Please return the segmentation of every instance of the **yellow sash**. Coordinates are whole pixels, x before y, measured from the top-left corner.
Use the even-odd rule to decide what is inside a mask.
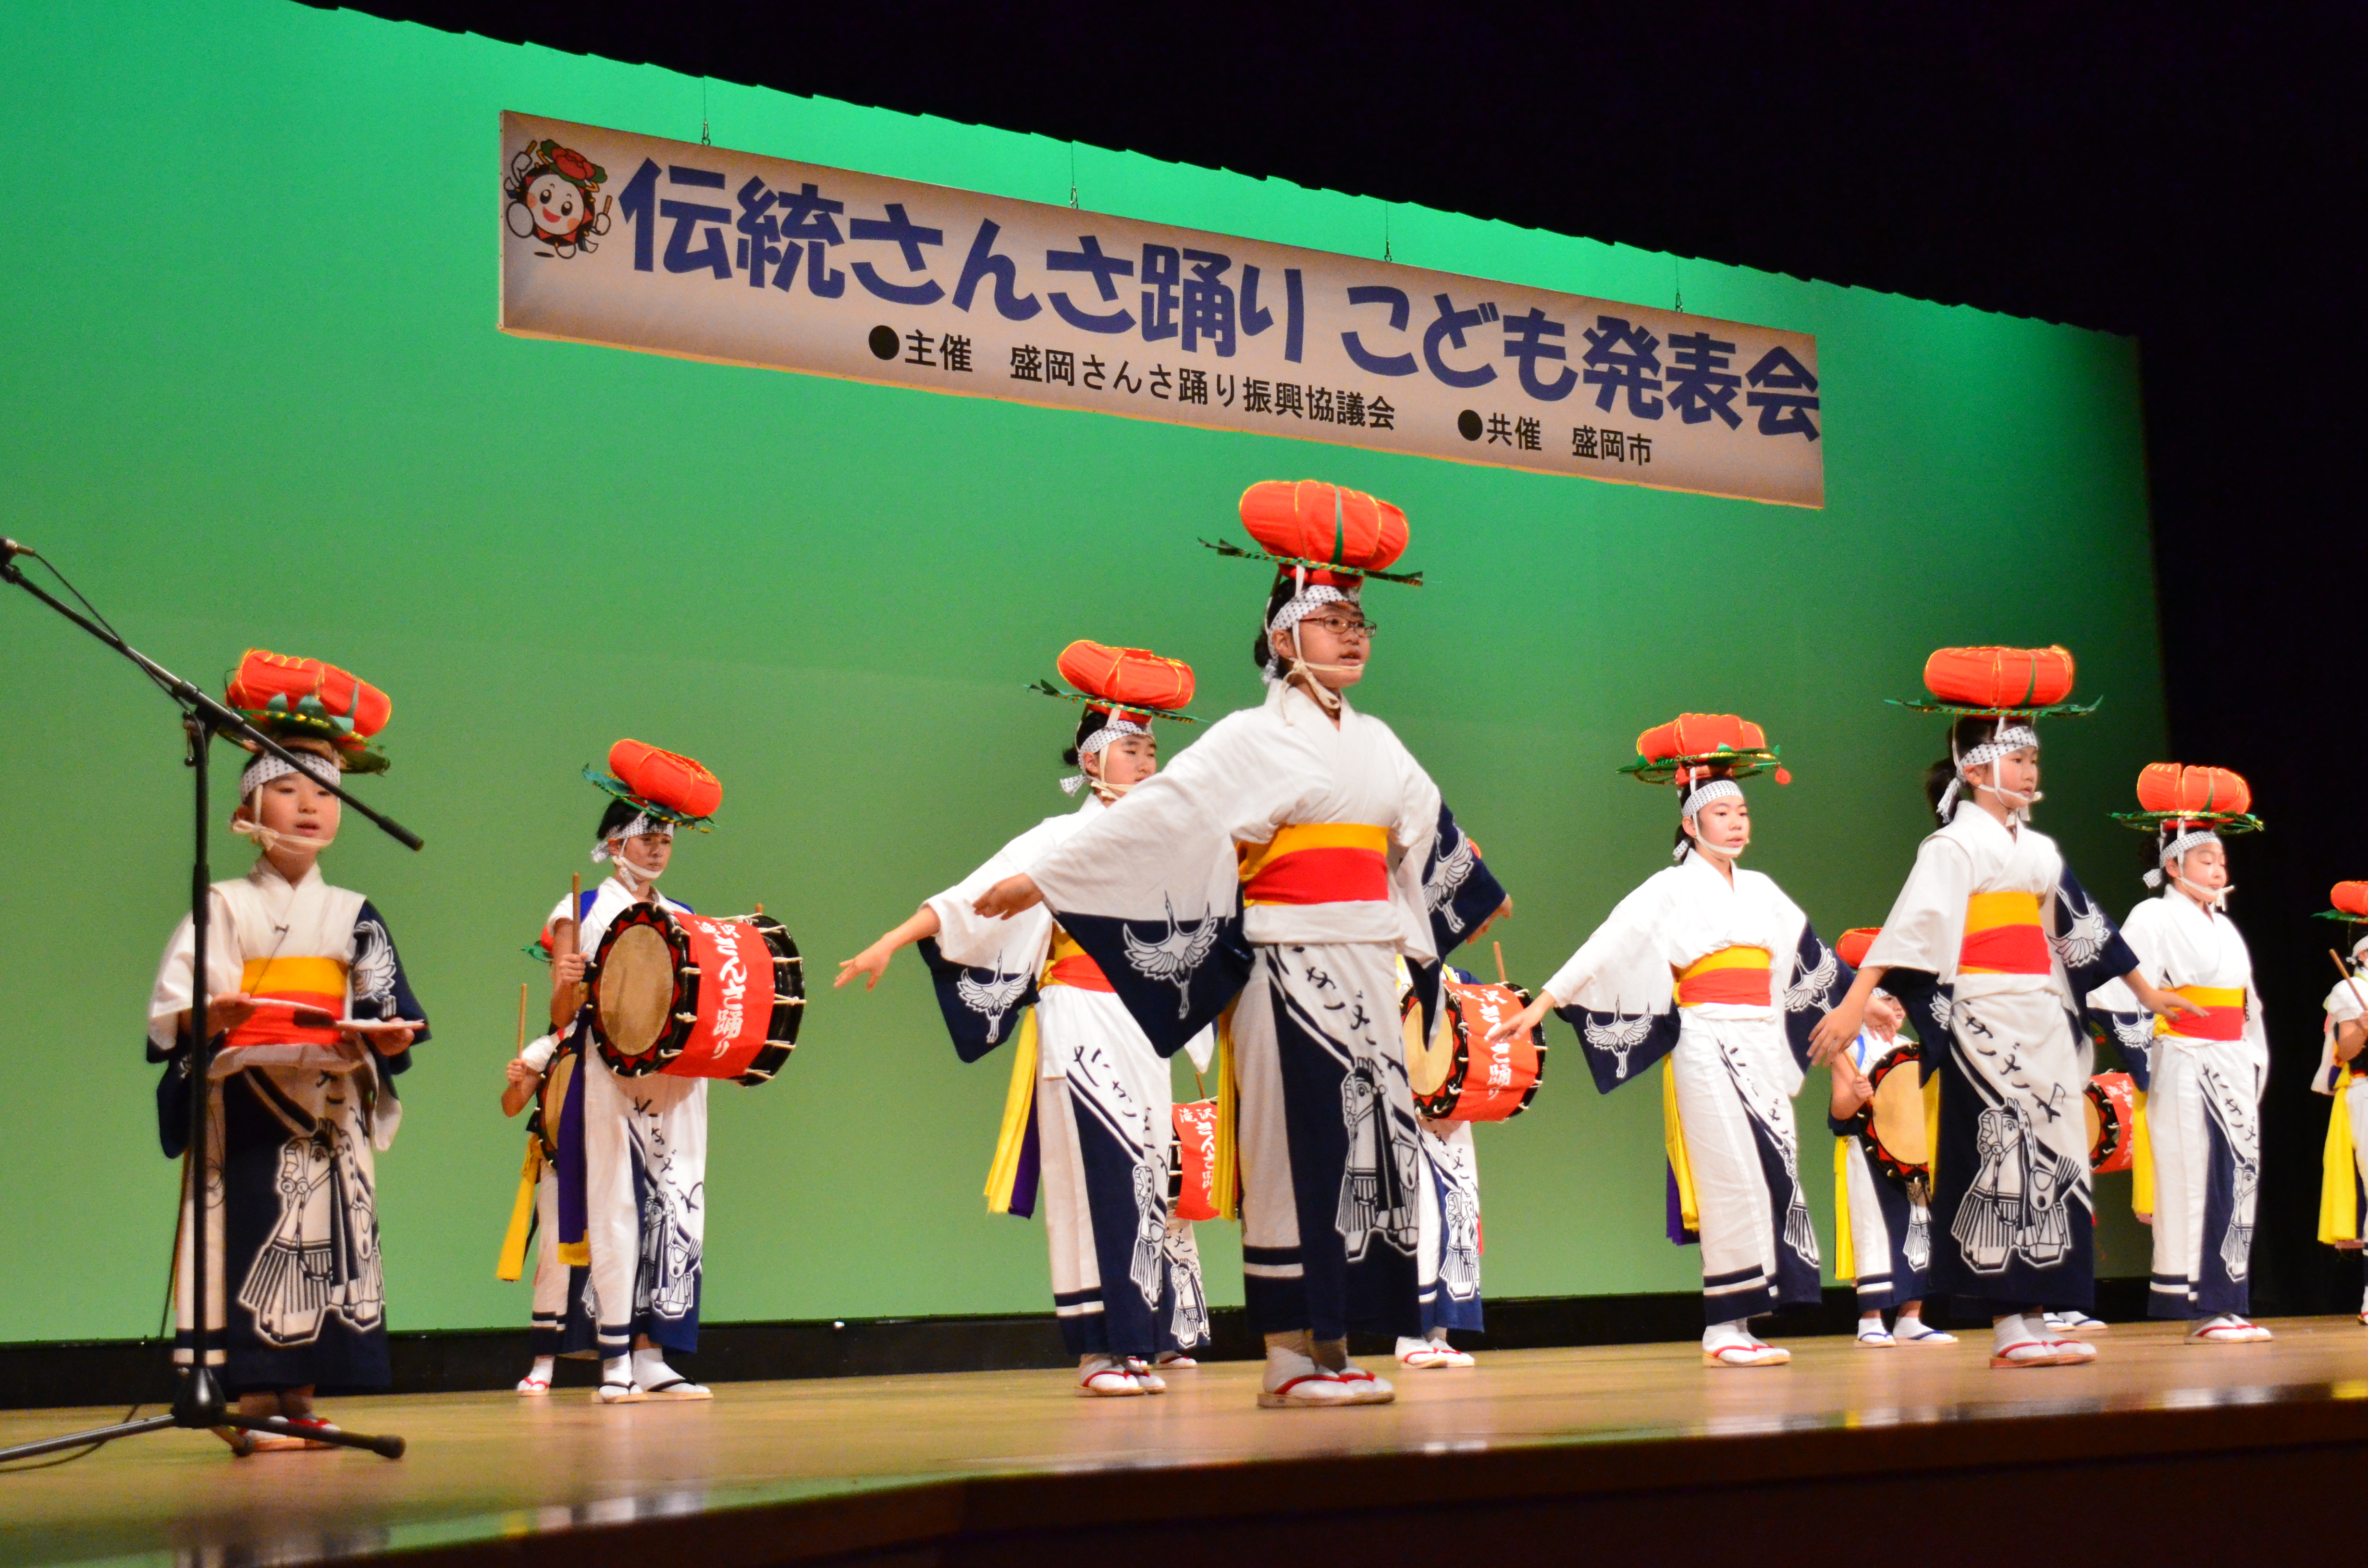
[[[1031,1006],[1024,1014],[1014,1049],[1014,1063],[996,1152],[985,1188],[989,1213],[1009,1214],[1021,1155],[1030,1126],[1036,1089],[1038,1046],[1036,1010]]]
[[[1681,1220],[1685,1230],[1700,1234],[1700,1214],[1683,1136],[1672,1064],[1665,1060],[1663,1105],[1665,1152],[1677,1186]]]
[[[2135,1089],[2133,1096],[2133,1116],[2132,1201],[2134,1213],[2153,1215],[2155,1201],[2155,1177],[2146,1110],[2147,1092]]]
[[[1231,1026],[1235,1008],[1230,1003],[1219,1018],[1216,1071],[1219,1077],[1212,1174],[1213,1198],[1219,1219],[1239,1220],[1238,1136],[1239,1093]]]
[[[2359,1240],[2359,1219],[2355,1165],[2356,1152],[2348,1110],[2348,1097],[2353,1084],[2348,1070],[2340,1077],[2331,1103],[2329,1126],[2324,1145],[2317,1240],[2328,1244]]]
[[[1837,1136],[1835,1146],[1834,1187],[1837,1235],[1835,1275],[1836,1280],[1855,1280],[1857,1275],[1850,1205],[1848,1175],[1851,1143],[1857,1141],[1854,1135]]]
[[[513,1209],[496,1267],[496,1279],[514,1282],[521,1278],[528,1242],[534,1219],[537,1189],[543,1161],[540,1139],[530,1133],[526,1140],[527,1151]]]

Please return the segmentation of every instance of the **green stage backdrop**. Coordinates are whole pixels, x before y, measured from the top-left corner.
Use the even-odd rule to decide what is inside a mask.
[[[1376,589],[1379,665],[1358,698],[1398,728],[1519,899],[1504,950],[1517,979],[1545,976],[1628,887],[1667,863],[1672,802],[1614,775],[1641,729],[1682,709],[1738,710],[1769,725],[1798,778],[1756,788],[1757,866],[1780,879],[1827,933],[1881,919],[1927,824],[1916,775],[1938,749],[1938,722],[1889,708],[1938,643],[2066,642],[2102,713],[2051,727],[2046,824],[2110,898],[2136,894],[2130,846],[2101,819],[2163,743],[2136,355],[2127,340],[1400,207],[1387,220],[1401,261],[1622,299],[1815,332],[1822,373],[1829,505],[1803,511],[505,337],[496,333],[497,114],[506,108],[688,139],[709,108],[717,143],[1044,201],[1068,197],[1069,145],[267,1],[18,4],[0,12],[0,91],[12,155],[0,250],[0,527],[51,554],[137,644],[212,681],[250,644],[341,661],[393,694],[392,773],[362,788],[427,839],[413,856],[350,820],[326,867],[384,910],[437,1029],[405,1080],[403,1137],[379,1167],[393,1320],[402,1329],[523,1324],[526,1294],[492,1278],[521,1144],[496,1108],[529,937],[584,857],[601,800],[577,772],[626,733],[700,756],[726,784],[718,831],[682,843],[667,887],[702,907],[779,913],[818,975],[1065,799],[1053,788],[1071,711],[1022,691],[1072,637],[1147,644],[1193,662],[1209,714],[1259,698],[1247,653],[1264,578],[1191,542],[1227,533],[1243,487],[1260,477],[1331,477],[1404,506],[1427,589]],[[156,953],[185,901],[186,791],[172,710],[126,666],[19,595],[0,605],[0,788],[14,823],[0,955],[1,1340],[136,1335],[155,1328],[174,1213],[139,1038]],[[909,955],[873,995],[818,993],[797,1056],[771,1086],[715,1093],[705,1312],[711,1321],[1045,1310],[1039,1227],[985,1215],[980,1191],[1004,1090],[1005,1059],[959,1066]],[[1658,1082],[1599,1098],[1560,1024],[1554,1071],[1530,1115],[1481,1131],[1492,1296],[1690,1290],[1699,1261],[1663,1241]],[[1085,208],[1364,256],[1382,249],[1385,210],[1375,201],[1078,147],[1074,176]],[[1821,1074],[1801,1100],[1806,1179],[1831,1254]],[[2105,1271],[2146,1271],[2122,1177],[2106,1182]],[[1202,1227],[1214,1296],[1239,1301],[1232,1227]],[[244,869],[243,842],[216,832],[218,874]]]

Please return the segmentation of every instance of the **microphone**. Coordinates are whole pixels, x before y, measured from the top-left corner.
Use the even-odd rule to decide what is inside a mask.
[[[26,546],[12,539],[0,538],[0,563],[5,563],[21,554],[38,554],[29,546]]]

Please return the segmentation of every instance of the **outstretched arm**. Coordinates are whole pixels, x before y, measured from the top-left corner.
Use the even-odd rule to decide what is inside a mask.
[[[866,991],[875,988],[896,951],[916,941],[939,934],[941,921],[934,909],[925,903],[910,917],[883,935],[853,959],[843,961],[833,986],[840,989],[859,973],[866,977]]]
[[[1528,1006],[1513,1017],[1502,1020],[1486,1033],[1486,1043],[1492,1045],[1538,1028],[1548,1012],[1555,1010],[1563,1005],[1549,992],[1542,988]]]
[[[1814,1064],[1831,1064],[1856,1038],[1862,1027],[1870,1000],[1887,970],[1880,965],[1860,968],[1851,986],[1841,1000],[1811,1030],[1810,1062]]]

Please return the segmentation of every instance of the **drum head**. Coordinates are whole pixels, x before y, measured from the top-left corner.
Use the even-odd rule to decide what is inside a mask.
[[[538,1103],[539,1134],[547,1156],[555,1158],[558,1153],[561,1120],[568,1089],[579,1059],[575,1051],[568,1051],[556,1054],[545,1074]]]
[[[1452,1071],[1456,1055],[1456,1018],[1446,989],[1442,985],[1439,1015],[1429,1040],[1421,1039],[1421,1008],[1411,995],[1402,1020],[1410,1092],[1417,1098],[1437,1095],[1445,1085]]]
[[[1884,1149],[1904,1164],[1929,1165],[1930,1158],[1920,1074],[1913,1064],[1905,1063],[1886,1074],[1876,1089],[1873,1104],[1873,1121],[1876,1136]]]
[[[666,1028],[676,986],[672,955],[661,931],[651,925],[635,925],[617,932],[604,947],[596,1000],[599,1024],[609,1044],[627,1058],[648,1054]]]

